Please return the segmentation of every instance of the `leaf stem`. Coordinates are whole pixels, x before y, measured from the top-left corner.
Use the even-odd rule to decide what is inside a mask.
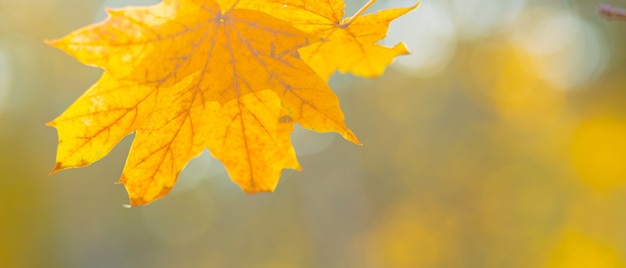
[[[347,27],[357,18],[370,7],[377,1],[375,0],[369,0],[369,2],[367,3],[362,7],[351,17],[346,21],[342,23],[339,27],[341,28],[345,28]]]

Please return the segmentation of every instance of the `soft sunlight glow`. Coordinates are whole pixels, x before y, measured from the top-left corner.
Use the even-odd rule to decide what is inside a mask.
[[[387,37],[382,43],[388,46],[392,46],[401,40],[405,42],[412,54],[396,58],[393,68],[406,73],[421,76],[428,76],[436,74],[443,70],[451,60],[456,50],[456,31],[452,22],[446,6],[438,2],[424,2],[418,9],[398,19],[391,24]],[[413,25],[416,27],[402,27],[402,25]]]
[[[538,9],[523,15],[517,23],[516,31],[513,35],[512,42],[521,46],[537,59],[534,66],[539,76],[557,88],[566,90],[576,88],[592,80],[603,70],[608,60],[608,50],[605,39],[592,25],[576,15],[566,11],[545,9]]]
[[[457,28],[457,31],[460,39],[474,39],[484,37],[493,31],[507,24],[513,18],[517,15],[526,4],[526,0],[513,0],[509,1],[493,0],[478,0],[474,1],[460,0],[451,0],[449,3],[449,10],[451,10],[451,16]]]
[[[6,105],[7,103],[12,81],[12,66],[8,55],[4,50],[0,49],[0,112],[6,109]]]
[[[209,180],[213,184],[225,184],[232,185],[231,181],[227,179],[226,171],[223,164],[210,155],[209,150],[205,149],[201,155],[191,161],[184,169],[181,173],[176,188],[178,190],[191,190],[198,186],[203,181],[213,177],[219,177],[219,179],[213,179]]]

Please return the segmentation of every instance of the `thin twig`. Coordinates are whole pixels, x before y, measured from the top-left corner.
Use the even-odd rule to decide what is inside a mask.
[[[614,7],[608,4],[602,4],[598,6],[598,12],[603,16],[608,19],[622,20],[626,20],[626,10],[620,8]]]
[[[340,25],[339,27],[341,28],[345,28],[347,27],[357,18],[370,7],[377,1],[375,0],[371,0],[367,3],[360,9],[351,17],[345,22]]]

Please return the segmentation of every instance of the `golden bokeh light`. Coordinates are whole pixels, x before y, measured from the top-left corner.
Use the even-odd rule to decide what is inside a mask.
[[[492,107],[496,113],[511,125],[523,128],[531,128],[544,127],[553,123],[558,120],[565,103],[564,93],[555,90],[545,81],[541,78],[536,70],[531,67],[540,60],[516,46],[503,40],[497,40],[482,47],[477,48],[471,56],[471,67],[470,71],[473,75],[473,80],[476,86],[486,97],[485,104]]]
[[[626,182],[626,166],[625,162],[626,156],[626,120],[609,116],[601,116],[588,119],[580,124],[573,135],[571,143],[571,157],[574,168],[577,172],[581,181],[591,188],[597,190],[604,191],[623,186]]]
[[[598,268],[613,268],[624,267],[626,263],[614,247],[609,244],[595,240],[584,234],[573,230],[567,230],[561,239],[551,253],[545,268],[587,268],[591,267]]]

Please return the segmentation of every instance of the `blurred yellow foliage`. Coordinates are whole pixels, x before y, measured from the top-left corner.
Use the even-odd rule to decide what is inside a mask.
[[[613,247],[604,243],[595,240],[579,232],[570,230],[565,232],[564,236],[550,255],[549,261],[545,267],[548,268],[613,268],[625,267],[626,263]]]
[[[411,55],[399,57],[380,79],[361,79],[337,74],[328,80],[340,99],[349,124],[365,146],[352,146],[340,140],[338,135],[302,134],[302,129],[291,134],[295,148],[315,148],[298,159],[306,172],[282,172],[283,179],[276,194],[247,196],[228,180],[224,166],[205,152],[184,169],[170,197],[145,207],[122,209],[128,198],[111,177],[121,174],[131,140],[125,139],[106,157],[88,169],[71,170],[47,178],[55,151],[55,130],[43,126],[102,74],[42,44],[43,40],[105,18],[104,6],[154,4],[160,0],[42,0],[0,1],[0,227],[0,267],[367,267],[477,267],[494,268],[626,267],[626,49],[626,23],[604,20],[590,1],[525,0],[425,1],[419,8],[394,21],[385,46],[391,47],[404,39]],[[405,5],[396,1],[379,1],[366,13],[415,3],[409,0]],[[353,14],[366,1],[345,1],[348,6],[344,13],[333,8],[334,14]]]
[[[626,120],[608,115],[588,119],[578,126],[572,138],[571,147],[571,156],[575,169],[578,173],[580,180],[593,189],[603,191],[612,189],[622,186],[626,181]]]
[[[537,72],[533,67],[542,63],[542,59],[530,54],[514,44],[501,40],[497,40],[475,50],[471,63],[474,82],[481,92],[486,95],[496,113],[513,126],[524,128],[531,128],[544,127],[556,121],[564,106],[564,92],[555,90],[545,81],[540,78]]]

